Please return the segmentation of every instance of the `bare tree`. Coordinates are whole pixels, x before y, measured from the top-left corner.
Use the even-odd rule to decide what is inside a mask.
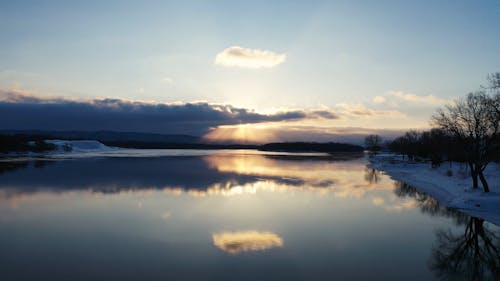
[[[373,134],[365,137],[365,144],[366,148],[372,151],[377,151],[381,149],[382,142],[382,138],[379,135]]]
[[[489,87],[486,88],[494,95],[493,98],[493,107],[497,109],[496,110],[497,114],[500,114],[500,72],[495,73],[488,75]]]
[[[433,117],[431,122],[443,129],[451,133],[464,147],[465,158],[469,165],[473,182],[473,188],[478,188],[478,177],[485,192],[489,192],[489,187],[483,173],[484,170],[490,161],[496,150],[496,145],[498,144],[500,124],[499,99],[498,94],[494,95],[489,95],[484,91],[477,92],[468,94],[465,98],[457,99],[454,103],[439,109]]]
[[[497,73],[493,73],[489,75],[488,76],[488,80],[490,84],[488,88],[493,90],[498,89],[500,89],[500,72],[495,72]]]

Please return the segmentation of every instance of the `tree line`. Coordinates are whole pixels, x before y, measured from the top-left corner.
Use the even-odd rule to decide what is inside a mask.
[[[33,135],[17,134],[15,135],[0,135],[0,153],[19,152],[44,152],[54,150],[56,149],[56,145],[43,141],[49,138],[49,137],[41,135]]]
[[[430,120],[434,128],[430,130],[421,132],[410,130],[403,135],[386,144],[387,148],[411,159],[418,157],[430,159],[433,167],[440,165],[444,161],[456,161],[468,164],[474,188],[478,188],[480,182],[485,192],[489,192],[489,186],[483,172],[489,163],[493,161],[500,161],[500,72],[488,76],[489,86],[481,86],[480,90],[471,93],[437,110]],[[366,148],[374,150],[381,148],[381,139],[371,135],[365,138]]]

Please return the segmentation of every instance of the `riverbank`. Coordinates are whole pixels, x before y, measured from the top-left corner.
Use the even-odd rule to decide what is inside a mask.
[[[485,176],[489,184],[491,192],[487,193],[483,192],[482,187],[478,189],[472,189],[472,180],[464,163],[451,163],[446,162],[437,168],[431,168],[430,162],[410,162],[398,155],[392,154],[382,153],[369,158],[370,163],[368,167],[382,171],[395,180],[404,182],[432,196],[442,204],[449,207],[455,208],[469,215],[487,220],[500,226],[500,163],[490,163],[484,171]]]

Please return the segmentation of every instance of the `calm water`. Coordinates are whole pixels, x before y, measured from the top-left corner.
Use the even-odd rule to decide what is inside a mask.
[[[441,206],[431,198],[374,170],[366,169],[366,157],[264,154],[247,151],[153,151],[141,150],[86,157],[6,161],[0,162],[0,280],[470,280],[478,276],[493,280],[492,272],[499,270],[500,228]]]

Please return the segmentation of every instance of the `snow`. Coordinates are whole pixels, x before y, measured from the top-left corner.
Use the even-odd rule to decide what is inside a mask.
[[[109,147],[103,144],[98,141],[92,140],[76,140],[72,141],[66,140],[45,140],[45,142],[53,144],[57,146],[56,153],[77,153],[94,152],[107,151],[117,149],[115,148]]]
[[[472,179],[469,174],[465,163],[452,163],[444,162],[439,168],[431,168],[430,162],[411,162],[404,160],[402,156],[393,154],[380,154],[369,158],[370,162],[369,167],[382,171],[395,180],[404,182],[432,196],[442,204],[449,207],[455,208],[471,216],[482,218],[500,226],[500,163],[490,163],[485,170],[484,174],[490,188],[489,194],[484,192],[480,183],[478,189],[472,189]]]

